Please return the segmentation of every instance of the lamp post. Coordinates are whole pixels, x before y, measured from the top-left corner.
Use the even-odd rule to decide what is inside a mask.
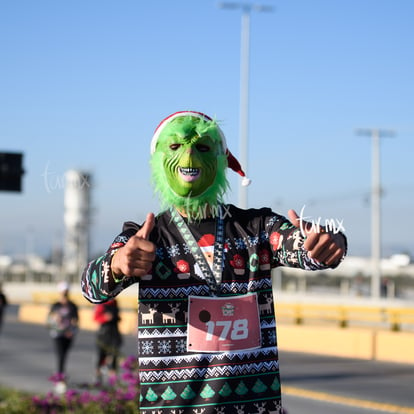
[[[380,168],[380,138],[385,137],[391,137],[395,135],[393,131],[380,129],[357,128],[356,135],[370,136],[372,140],[372,173],[371,196],[371,259],[372,263],[371,282],[371,296],[374,300],[380,297],[381,278],[381,270],[380,266],[381,254],[381,198],[382,194]]]
[[[248,159],[248,139],[249,117],[249,80],[250,30],[250,17],[251,11],[266,12],[274,11],[272,6],[261,5],[249,3],[233,2],[221,2],[218,7],[225,9],[242,9],[241,26],[241,45],[240,68],[240,113],[239,128],[240,140],[239,159],[244,170],[247,171]],[[240,184],[239,191],[239,208],[247,208],[248,202],[247,187]]]

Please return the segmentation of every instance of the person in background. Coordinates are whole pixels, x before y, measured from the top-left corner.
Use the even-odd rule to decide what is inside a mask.
[[[65,370],[68,353],[72,346],[76,335],[78,331],[79,317],[78,308],[76,304],[69,299],[69,293],[70,287],[68,283],[63,281],[58,284],[57,289],[59,293],[59,300],[52,304],[48,316],[47,323],[50,335],[53,340],[56,355],[57,369],[55,376],[56,383],[62,388],[67,380]]]
[[[4,292],[3,291],[2,284],[0,281],[0,332],[1,332],[3,321],[4,312],[8,304],[7,298]]]
[[[140,387],[140,414],[170,414],[174,412],[189,414],[283,413],[279,367],[274,299],[271,270],[279,265],[315,271],[338,267],[347,251],[346,236],[323,227],[315,228],[304,222],[293,210],[289,210],[287,218],[265,207],[244,209],[225,203],[223,198],[228,186],[225,174],[228,167],[243,176],[245,185],[249,183],[240,165],[228,149],[224,135],[217,122],[205,114],[193,111],[181,111],[168,116],[156,128],[151,144],[151,164],[153,181],[165,209],[156,216],[149,212],[143,225],[125,221],[123,228],[104,255],[90,262],[83,272],[81,284],[84,296],[93,303],[105,303],[134,283],[138,283],[138,344]],[[289,185],[288,174],[273,174],[273,183],[268,189],[269,194],[280,193]],[[289,155],[298,169],[294,151]],[[137,203],[144,196],[138,194]]]
[[[99,325],[96,338],[97,353],[96,370],[96,383],[97,385],[101,384],[107,369],[110,377],[116,375],[118,367],[118,362],[120,350],[122,343],[122,337],[119,329],[120,315],[119,308],[116,300],[112,299],[104,303],[96,305],[94,312],[94,319]]]

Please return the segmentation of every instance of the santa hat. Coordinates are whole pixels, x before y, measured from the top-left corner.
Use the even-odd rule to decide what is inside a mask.
[[[199,118],[205,121],[213,121],[213,119],[206,115],[200,112],[194,111],[179,111],[170,115],[161,121],[155,130],[151,143],[151,155],[155,152],[157,142],[161,133],[167,124],[168,124],[174,119],[180,117],[184,117],[189,116]],[[237,173],[243,178],[242,183],[243,186],[248,186],[252,181],[248,178],[247,178],[238,160],[232,154],[227,147],[225,136],[219,126],[216,123],[216,127],[220,136],[223,150],[227,157],[228,163],[228,167]]]
[[[215,238],[213,234],[206,234],[202,236],[197,243],[198,244],[200,248],[213,247],[215,243]]]

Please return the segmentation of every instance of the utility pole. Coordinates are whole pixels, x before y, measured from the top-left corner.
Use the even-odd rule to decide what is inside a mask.
[[[249,81],[250,61],[249,57],[250,53],[250,15],[252,10],[260,12],[269,12],[273,11],[273,7],[271,6],[248,3],[234,2],[221,2],[218,7],[225,9],[242,9],[241,26],[241,46],[240,69],[240,121],[239,119],[240,149],[239,160],[244,170],[248,172],[248,140],[249,118]],[[239,208],[247,208],[248,204],[247,186],[239,185]]]
[[[380,259],[381,261],[381,198],[382,194],[381,181],[380,156],[380,138],[387,137],[392,137],[396,134],[390,130],[362,128],[358,128],[356,131],[356,135],[370,136],[372,140],[372,173],[371,196],[371,264],[372,268],[371,277],[371,296],[374,300],[380,298],[381,276]]]

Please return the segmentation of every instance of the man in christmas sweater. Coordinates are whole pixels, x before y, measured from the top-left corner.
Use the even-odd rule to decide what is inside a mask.
[[[151,164],[153,179],[164,208],[156,217],[150,212],[142,226],[132,222],[124,223],[123,229],[103,256],[89,263],[82,276],[82,288],[85,298],[94,303],[102,303],[114,297],[131,284],[138,283],[138,342],[141,414],[199,414],[282,413],[281,394],[275,317],[270,270],[281,265],[311,270],[335,268],[347,252],[345,235],[323,229],[307,228],[294,211],[290,210],[287,219],[267,208],[243,210],[222,201],[227,188],[226,171],[228,166],[247,180],[239,164],[229,151],[223,133],[216,121],[199,112],[187,111],[174,113],[162,121],[156,130],[151,143]]]

